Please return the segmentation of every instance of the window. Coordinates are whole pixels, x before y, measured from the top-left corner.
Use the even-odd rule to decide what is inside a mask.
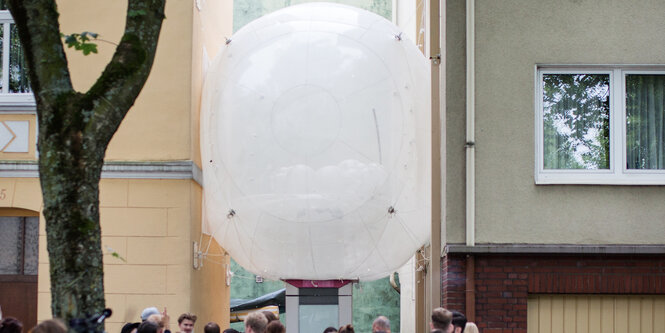
[[[638,66],[627,67],[551,68],[542,67],[537,70],[536,165],[536,184],[648,184],[665,185],[665,68]]]
[[[38,235],[39,217],[0,217],[0,275],[37,275],[38,265],[38,246],[39,240]]]
[[[13,22],[13,20],[3,1],[0,1],[0,59],[2,59],[0,70],[0,103],[7,105],[15,105],[22,106],[35,104],[28,79],[27,70],[27,66],[25,62],[22,48],[19,41],[18,32]]]

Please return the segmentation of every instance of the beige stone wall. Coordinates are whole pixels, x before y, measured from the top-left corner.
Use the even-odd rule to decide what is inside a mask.
[[[192,236],[190,226],[199,222],[191,214],[192,205],[200,205],[200,197],[194,199],[190,190],[193,185],[191,180],[148,180],[104,179],[101,184],[100,197],[100,208],[102,232],[102,246],[104,254],[105,286],[107,306],[113,309],[113,315],[107,322],[107,332],[117,332],[125,322],[140,321],[140,311],[149,306],[166,307],[171,317],[171,325],[177,325],[177,315],[193,310],[190,298],[193,271],[191,261],[192,248],[191,244]],[[51,318],[48,260],[43,218],[40,227],[39,285],[38,320]],[[112,256],[113,251],[123,259]],[[35,188],[31,188],[29,192],[34,193]],[[31,182],[38,184],[36,179]]]
[[[230,295],[229,286],[226,273],[230,263],[230,258],[224,249],[213,239],[207,235],[203,235],[198,239],[193,240],[199,242],[204,252],[207,248],[207,257],[202,261],[203,266],[197,270],[193,271],[191,279],[191,296],[192,312],[198,314],[200,322],[197,327],[201,329],[208,322],[213,321],[219,324],[222,329],[229,327],[230,313]],[[196,219],[200,221],[201,217],[201,199],[202,191],[201,187],[196,184],[191,184],[190,188],[194,202],[191,208],[191,215]],[[193,223],[191,226],[191,231],[193,235],[201,235],[201,224]]]
[[[534,178],[535,67],[539,64],[665,64],[665,25],[661,14],[665,8],[665,2],[652,0],[642,1],[638,7],[629,2],[602,0],[584,1],[476,0],[475,79],[476,85],[476,243],[552,243],[575,244],[661,244],[665,234],[665,192],[661,186],[617,186],[535,185]],[[447,174],[447,215],[448,243],[465,243],[464,209],[464,119],[465,115],[464,88],[465,45],[464,40],[464,0],[448,1],[448,45]]]

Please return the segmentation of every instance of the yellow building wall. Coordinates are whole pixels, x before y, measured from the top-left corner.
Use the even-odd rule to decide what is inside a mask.
[[[232,31],[233,1],[194,1],[192,29],[191,97],[191,158],[197,166],[201,167],[200,146],[200,111],[202,91],[208,66],[212,64],[215,56],[224,46],[226,37],[230,38]],[[226,274],[231,260],[225,250],[213,239],[208,235],[204,235],[197,240],[204,251],[208,248],[208,257],[202,261],[204,265],[192,275],[192,284],[191,297],[192,311],[199,315],[199,327],[203,327],[208,321],[215,321],[223,328],[228,327],[230,311],[229,307],[230,295]],[[202,188],[196,184],[191,184],[192,209],[191,214],[197,221],[202,221]],[[196,235],[202,235],[202,223],[191,223],[191,234]]]
[[[233,1],[200,1],[201,5],[194,8],[192,38],[192,66],[191,70],[192,80],[192,86],[191,90],[192,98],[192,122],[191,126],[192,130],[192,159],[199,167],[201,166],[200,147],[200,111],[202,93],[207,67],[211,65],[215,57],[225,46],[226,38],[231,38],[232,32],[233,8]]]
[[[195,330],[201,333],[206,322],[215,321],[225,328],[229,320],[229,289],[225,282],[229,258],[213,239],[210,248],[211,255],[200,269],[193,268],[193,241],[208,245],[208,236],[201,237],[202,187],[192,179],[105,179],[100,183],[100,207],[107,307],[113,308],[113,316],[107,320],[106,331],[118,333],[124,323],[139,321],[140,311],[149,306],[166,307],[171,317],[171,330],[177,332],[177,317],[185,311],[199,315]],[[207,44],[211,62],[217,50],[212,44],[219,44],[214,35],[225,36],[221,30],[230,32],[232,10],[228,1],[207,1],[200,11],[193,1],[167,1],[166,15],[152,72],[144,88],[111,142],[106,155],[106,161],[169,161],[196,160],[200,166],[198,139],[200,97],[205,66],[203,46]],[[126,1],[90,0],[80,1],[60,0],[59,5],[61,31],[66,34],[88,31],[99,33],[98,53],[85,56],[68,48],[67,53],[74,86],[78,91],[85,91],[92,85],[110,59],[124,28]],[[39,178],[0,178],[0,207],[28,209],[33,212],[41,212],[42,204]],[[51,318],[50,280],[44,218],[40,217],[38,296],[38,321]],[[0,153],[0,160],[35,160],[36,123],[34,114],[0,114],[0,120],[28,120],[30,124],[30,151],[26,153]],[[114,251],[122,258],[113,257]]]
[[[192,312],[199,316],[199,322],[198,327],[202,329],[207,322],[213,321],[219,324],[222,329],[229,327],[230,315],[230,293],[229,288],[230,282],[227,278],[227,272],[230,262],[230,258],[224,249],[213,239],[208,235],[201,234],[201,223],[191,223],[191,229],[192,235],[203,235],[194,240],[200,244],[202,252],[207,252],[207,256],[198,263],[203,265],[192,274],[191,284],[192,288],[190,293],[191,297]],[[197,221],[201,221],[201,208],[202,188],[196,184],[191,184],[192,209],[191,214]]]
[[[200,242],[201,187],[191,180],[104,179],[101,183],[100,196],[100,209],[104,258],[105,292],[107,307],[113,308],[113,316],[107,320],[106,328],[108,332],[119,331],[124,323],[140,321],[140,312],[148,306],[166,307],[170,315],[172,331],[177,331],[177,318],[181,313],[191,312],[199,316],[195,331],[201,331],[206,322],[215,321],[223,327],[229,322],[229,291],[225,282],[228,259],[223,249],[213,240],[210,249],[210,260],[205,260],[202,269],[195,270],[192,265],[193,241]],[[42,210],[38,179],[0,179],[0,207],[17,207],[37,211]],[[40,223],[38,294],[38,321],[51,318],[51,301],[48,256],[43,216]],[[204,236],[201,243],[208,245],[208,237]],[[113,257],[114,251],[121,258]]]
[[[167,1],[165,19],[163,23],[156,55],[151,73],[133,108],[129,112],[110,144],[106,156],[106,161],[125,160],[137,161],[166,160],[190,160],[192,147],[190,141],[191,74],[192,20],[193,1]],[[127,1],[92,0],[80,1],[62,0],[57,2],[60,15],[61,31],[66,34],[88,31],[99,33],[98,47],[99,53],[86,56],[79,52],[68,48],[67,53],[74,87],[80,91],[86,91],[94,82],[111,58],[124,29]]]

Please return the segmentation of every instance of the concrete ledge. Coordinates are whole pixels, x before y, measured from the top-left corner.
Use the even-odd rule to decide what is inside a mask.
[[[532,253],[543,254],[665,254],[665,245],[656,244],[652,245],[622,245],[610,244],[588,245],[566,244],[478,244],[474,246],[467,246],[463,244],[449,244],[445,246],[444,253],[467,253],[490,254],[494,253],[501,254],[511,253],[520,254]]]
[[[104,164],[102,171],[102,178],[144,179],[192,179],[202,186],[202,172],[200,168],[191,161],[157,161],[135,162],[117,162],[111,161]],[[39,175],[37,161],[2,161],[0,164],[0,178],[37,178]]]

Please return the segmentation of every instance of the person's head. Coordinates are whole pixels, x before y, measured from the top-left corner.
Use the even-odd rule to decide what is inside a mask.
[[[262,312],[267,319],[269,323],[273,321],[278,320],[277,316],[272,312],[270,311],[262,311]]]
[[[154,318],[154,317],[150,316],[143,322],[138,326],[137,333],[161,333],[162,329],[159,324],[151,320],[151,317]]]
[[[249,314],[244,320],[245,330],[246,333],[264,333],[266,327],[268,323],[268,320],[262,312],[257,311]]]
[[[142,321],[146,321],[150,316],[156,314],[160,314],[159,310],[155,307],[148,307],[143,310],[141,314],[141,319]]]
[[[138,327],[141,324],[137,322],[135,323],[127,323],[122,327],[121,332],[122,333],[137,333]]]
[[[457,311],[453,311],[452,323],[454,326],[454,332],[457,333],[463,333],[467,322],[467,319],[464,314],[461,313]]]
[[[66,325],[59,319],[49,319],[51,320],[46,320],[40,323],[29,331],[32,333],[66,333],[67,329]]]
[[[158,332],[163,332],[166,325],[165,320],[163,315],[159,314],[152,314],[154,315],[150,315],[147,319],[146,322],[151,322],[158,326]]]
[[[466,326],[465,327],[464,332],[469,333],[479,333],[479,330],[475,323],[471,322],[467,322]]]
[[[267,326],[266,325],[265,333],[286,333],[286,330],[284,325],[278,320],[274,320],[269,322]]]
[[[373,321],[372,328],[372,332],[375,333],[383,332],[384,333],[390,333],[391,331],[390,326],[390,322],[388,318],[384,316],[379,316]]]
[[[6,317],[1,320],[0,321],[0,333],[21,333],[23,328],[23,326],[22,322],[17,319],[13,317]]]
[[[433,330],[438,329],[446,333],[450,329],[453,315],[450,311],[440,307],[433,309],[431,316],[430,328]]]
[[[355,333],[355,332],[354,328],[352,324],[348,324],[339,328],[338,332],[341,333]]]
[[[339,331],[334,327],[330,327],[326,328],[323,332],[324,333],[336,333]]]
[[[222,333],[242,333],[232,328],[227,328],[229,329],[225,329]]]
[[[220,333],[220,328],[218,324],[214,322],[210,322],[206,324],[204,328],[204,333]],[[227,330],[223,331],[226,332],[226,331]]]
[[[179,316],[178,321],[178,325],[180,329],[181,332],[187,333],[191,333],[194,329],[194,325],[197,319],[197,316],[190,313],[184,313]]]

